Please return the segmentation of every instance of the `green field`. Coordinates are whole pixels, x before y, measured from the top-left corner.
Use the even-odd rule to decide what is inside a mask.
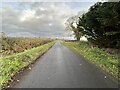
[[[2,87],[2,88],[6,86],[8,83],[8,81],[10,81],[12,77],[22,69],[27,66],[34,61],[45,52],[53,45],[54,45],[55,42],[51,42],[37,47],[35,47],[29,50],[19,53],[9,56],[2,57],[0,58],[1,68],[1,73],[2,71],[0,78],[0,84]]]
[[[118,69],[119,71],[118,66],[118,62],[119,58],[115,55],[108,54],[105,50],[104,52],[103,50],[96,47],[92,47],[92,49],[89,45],[88,42],[81,41],[79,42],[63,42],[61,43],[68,47],[72,49],[73,50],[77,51],[79,54],[83,56],[88,60],[95,64],[97,65],[95,66],[98,66],[107,72],[111,75],[115,77],[115,78],[119,78],[118,75]]]

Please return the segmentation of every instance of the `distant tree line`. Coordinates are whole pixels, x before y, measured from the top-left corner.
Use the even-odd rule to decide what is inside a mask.
[[[87,13],[84,13],[80,18],[79,16],[78,22],[76,22],[77,27],[76,27],[73,25],[74,21],[69,23],[69,24],[73,31],[77,40],[81,40],[80,39],[81,36],[85,36],[88,40],[90,42],[93,44],[99,46],[97,47],[112,48],[120,48],[120,2],[107,2],[101,3],[103,2],[99,2],[90,7]]]

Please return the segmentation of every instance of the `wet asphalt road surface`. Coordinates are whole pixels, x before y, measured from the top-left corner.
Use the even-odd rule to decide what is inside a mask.
[[[72,51],[66,47],[62,45],[58,42],[47,52],[47,53],[43,55],[31,70],[30,72],[23,76],[22,75],[22,79],[17,84],[12,87],[15,88],[116,88],[119,86],[109,78],[105,77],[105,73],[104,73],[94,65],[90,63],[82,57],[76,53]]]

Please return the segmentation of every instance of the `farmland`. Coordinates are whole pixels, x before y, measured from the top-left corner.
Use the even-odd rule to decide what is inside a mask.
[[[2,50],[1,48],[0,53],[3,55],[1,56],[6,56],[18,53],[23,52],[30,49],[34,47],[38,47],[39,46],[47,43],[53,41],[52,39],[48,39],[34,38],[17,38],[7,37],[4,37],[0,38],[0,43],[2,47],[1,46]]]

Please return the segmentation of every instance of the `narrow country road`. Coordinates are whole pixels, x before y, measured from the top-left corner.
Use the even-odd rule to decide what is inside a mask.
[[[21,78],[20,82],[13,86],[13,88],[114,88],[119,86],[110,79],[105,77],[105,73],[104,73],[94,65],[90,63],[82,57],[80,56],[76,53],[70,50],[66,47],[62,45],[58,42],[47,52],[47,53],[43,55],[35,65],[30,72],[23,76],[22,75],[22,80]]]

